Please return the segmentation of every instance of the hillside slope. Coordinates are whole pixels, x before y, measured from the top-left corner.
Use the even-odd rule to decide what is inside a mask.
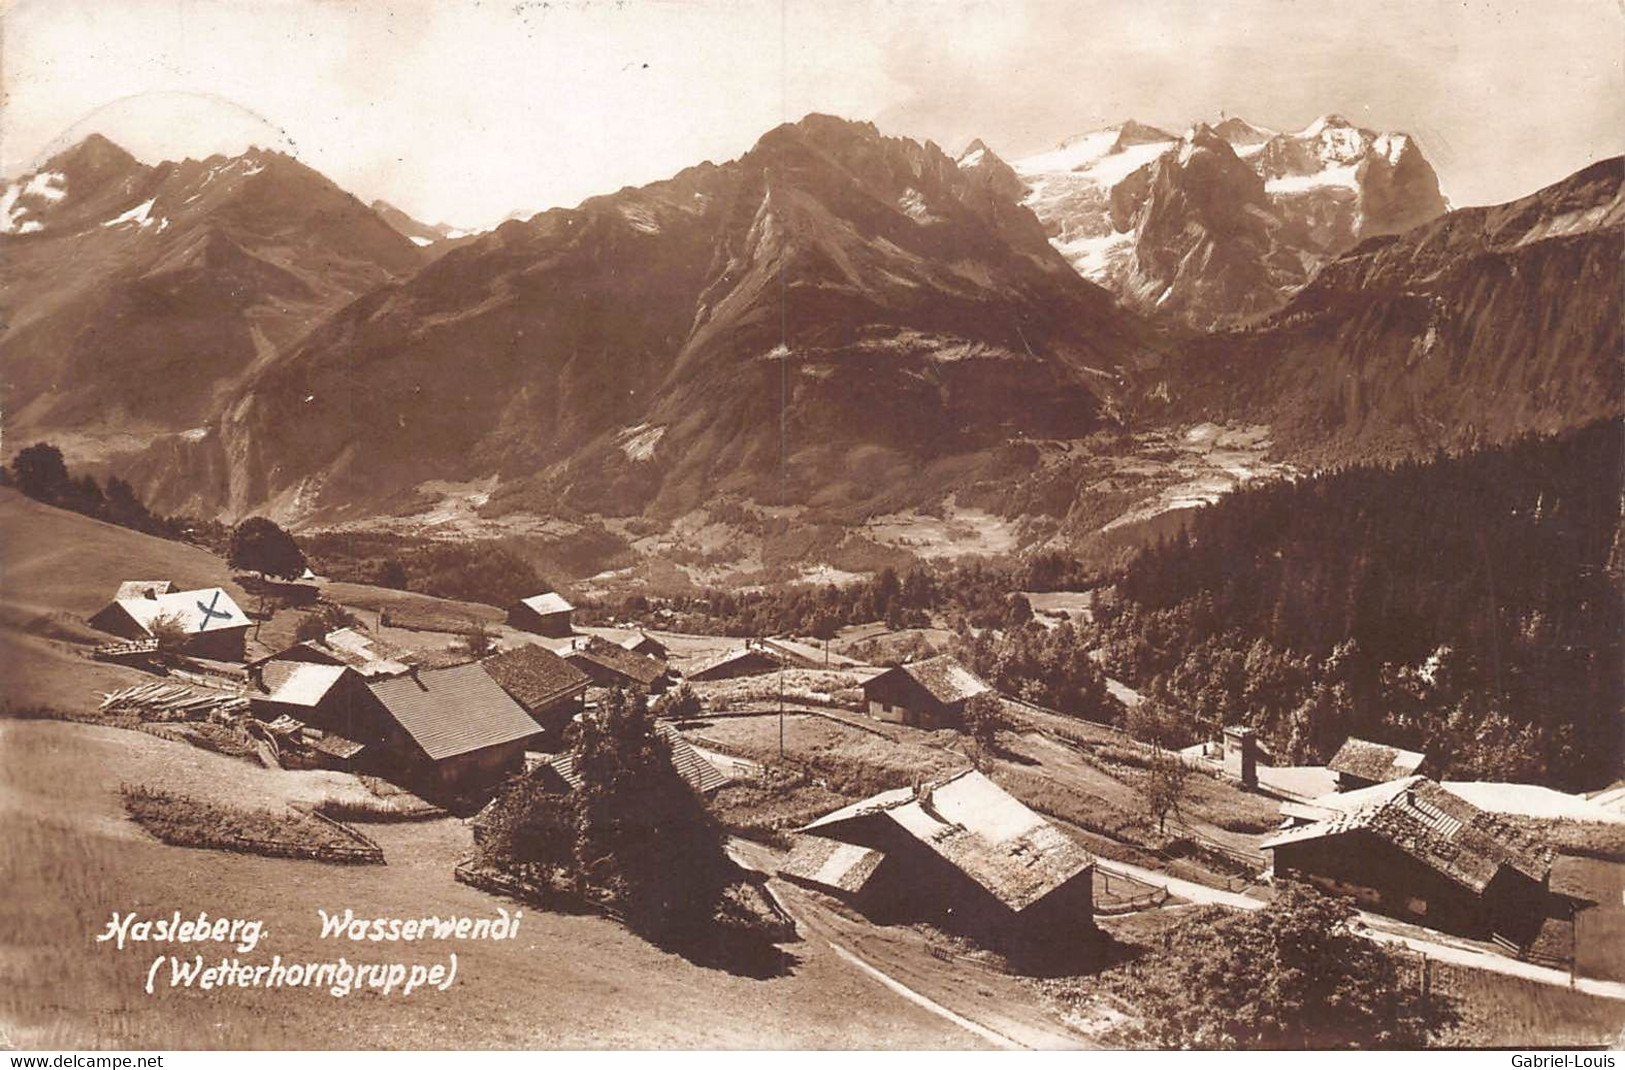
[[[1459,210],[1402,234],[1372,239],[1330,263],[1287,306],[1253,328],[1217,334],[1189,344],[1160,375],[1146,381],[1135,411],[1145,420],[1243,420],[1271,425],[1278,444],[1303,461],[1333,463],[1355,458],[1401,456],[1500,441],[1526,431],[1552,432],[1621,413],[1624,339],[1619,308],[1625,235],[1625,159],[1601,161],[1531,196],[1499,206]]]
[[[1148,334],[1103,291],[1078,277],[1048,244],[1036,219],[1012,200],[1009,188],[951,160],[932,145],[881,136],[872,125],[813,115],[770,131],[740,160],[692,167],[671,179],[508,223],[435,261],[408,280],[373,291],[316,329],[290,357],[264,368],[235,397],[204,443],[166,441],[148,454],[137,474],[161,504],[241,512],[262,507],[293,521],[412,506],[424,481],[498,477],[495,509],[538,503],[608,511],[683,510],[720,490],[801,501],[859,468],[873,475],[846,488],[855,497],[881,489],[932,459],[980,450],[1014,435],[1070,436],[1098,427],[1120,370],[1144,357]]]
[[[92,135],[0,192],[0,294],[10,318],[0,345],[0,381],[12,440],[50,435],[77,457],[91,457],[159,433],[197,429],[216,414],[227,391],[290,345],[316,322],[367,290],[417,269],[420,251],[367,207],[313,170],[280,153],[253,149],[239,156],[144,165],[101,136]]]

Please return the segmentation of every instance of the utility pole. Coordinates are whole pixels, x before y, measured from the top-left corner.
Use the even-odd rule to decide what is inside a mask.
[[[784,661],[780,660],[779,664],[778,679],[779,703],[779,758],[782,764],[785,758],[785,711],[784,688]]]

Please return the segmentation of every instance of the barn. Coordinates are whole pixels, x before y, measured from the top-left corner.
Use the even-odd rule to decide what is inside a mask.
[[[251,678],[273,662],[296,662],[349,667],[365,677],[382,677],[402,675],[410,671],[413,654],[347,626],[330,632],[321,638],[300,642],[262,659],[247,663]]]
[[[1338,790],[1348,791],[1397,780],[1425,772],[1426,754],[1349,737],[1326,766],[1336,775]]]
[[[591,680],[586,674],[557,655],[540,646],[528,645],[488,657],[480,662],[485,671],[535,720],[546,740],[552,742],[560,741],[565,728],[584,705],[584,697]]]
[[[98,629],[129,639],[155,638],[154,625],[161,620],[173,621],[185,635],[183,650],[190,655],[222,661],[241,661],[244,656],[247,634],[252,623],[225,590],[216,587],[187,591],[158,593],[154,590],[139,597],[119,597],[89,619],[90,624]]]
[[[692,681],[710,681],[764,674],[779,671],[783,660],[770,651],[754,645],[746,645],[725,651],[694,665],[685,672],[685,679]]]
[[[663,642],[640,629],[631,630],[602,628],[595,630],[596,634],[608,641],[627,650],[664,661],[669,659],[669,650]]]
[[[928,921],[1008,951],[1032,951],[1061,945],[1095,934],[1092,894],[1094,859],[1063,832],[973,769],[931,784],[888,791],[830,813],[798,830],[802,835],[781,869],[783,877],[843,898],[878,921]]]
[[[1314,805],[1288,811],[1300,824],[1283,830],[1260,845],[1272,855],[1274,877],[1300,879],[1334,893],[1353,897],[1362,907],[1464,936],[1493,938],[1522,947],[1531,940],[1554,905],[1549,888],[1551,853],[1508,823],[1481,810],[1426,777],[1415,776],[1319,798]]]
[[[508,775],[522,770],[526,741],[537,733],[537,723],[477,662],[442,669],[412,671],[406,675],[368,681],[367,687],[378,706],[379,717],[370,730],[374,738],[382,736],[382,748],[388,755],[388,774],[432,792],[463,794],[492,786]]]
[[[507,621],[511,626],[543,636],[555,638],[567,637],[572,634],[572,615],[574,607],[555,591],[522,599],[510,608]]]
[[[954,727],[962,722],[965,703],[974,696],[992,691],[991,687],[949,654],[893,668],[866,681],[862,686],[870,716],[879,720],[928,728]]]
[[[595,636],[563,655],[568,662],[589,677],[594,686],[616,688],[648,694],[657,694],[664,691],[669,682],[669,668],[665,662],[636,653]]]
[[[366,759],[366,739],[381,740],[376,705],[361,674],[346,666],[286,661],[266,663],[255,676],[259,690],[250,693],[250,710],[257,719],[270,724],[287,718],[296,723],[289,726],[310,738],[310,746],[342,767],[349,768]]]

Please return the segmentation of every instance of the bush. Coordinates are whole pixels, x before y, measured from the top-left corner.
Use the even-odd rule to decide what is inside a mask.
[[[1397,955],[1353,931],[1356,914],[1352,901],[1328,897],[1300,887],[1287,886],[1268,907],[1252,912],[1233,912],[1217,907],[1200,908],[1169,935],[1163,953],[1142,956],[1130,970],[1112,976],[1119,994],[1140,1013],[1129,1042],[1162,1048],[1247,1050],[1413,1048],[1425,1045],[1436,1030],[1454,1019],[1450,1006],[1438,997],[1424,1003],[1417,989],[1403,978]]]
[[[656,700],[653,709],[653,714],[656,718],[679,721],[696,719],[704,713],[704,706],[700,699],[686,681]]]

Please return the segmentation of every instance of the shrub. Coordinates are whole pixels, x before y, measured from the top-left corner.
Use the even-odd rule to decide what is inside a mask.
[[[1355,908],[1350,900],[1333,898],[1289,885],[1265,909],[1237,913],[1215,907],[1201,908],[1170,933],[1163,953],[1138,958],[1132,972],[1113,976],[1119,991],[1140,1013],[1134,1040],[1158,1047],[1243,1050],[1412,1048],[1423,1046],[1436,1030],[1454,1018],[1449,1004],[1436,996],[1427,1002],[1402,976],[1396,954],[1354,932]]]
[[[657,718],[671,720],[692,720],[702,715],[704,711],[703,703],[688,683],[684,682],[658,699],[653,708],[653,715]]]

